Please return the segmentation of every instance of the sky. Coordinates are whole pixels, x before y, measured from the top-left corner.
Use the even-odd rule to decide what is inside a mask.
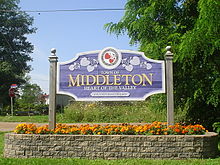
[[[34,18],[33,28],[34,27],[38,28],[35,34],[28,35],[28,39],[34,46],[34,50],[31,56],[33,58],[33,62],[28,63],[32,66],[32,70],[29,74],[31,77],[31,83],[37,83],[45,93],[49,93],[49,63],[48,58],[50,55],[51,48],[56,48],[59,62],[67,61],[73,58],[77,53],[96,50],[101,50],[107,47],[112,47],[125,50],[137,50],[139,46],[131,46],[129,43],[129,38],[125,35],[117,37],[116,35],[107,33],[103,26],[107,23],[112,22],[117,23],[123,16],[125,11],[97,11],[95,12],[48,12],[50,13],[38,12],[34,13],[30,12],[27,13]],[[22,10],[61,10],[105,8],[123,8],[127,0],[58,0],[21,0],[19,5]]]

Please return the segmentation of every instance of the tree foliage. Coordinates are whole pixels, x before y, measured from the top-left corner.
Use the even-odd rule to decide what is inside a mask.
[[[33,19],[25,13],[20,11],[18,6],[19,0],[0,0],[0,91],[1,95],[0,96],[0,103],[7,103],[8,97],[8,90],[10,87],[10,85],[15,83],[19,85],[25,82],[24,77],[26,72],[30,71],[30,66],[27,65],[27,62],[31,60],[31,57],[29,55],[33,50],[33,45],[27,41],[27,34],[31,34],[31,33],[35,32],[35,28],[32,28]]]
[[[44,94],[43,93],[40,87],[36,84],[34,84],[26,83],[25,85],[21,87],[22,92],[21,99],[20,97],[21,102],[28,104],[40,104],[40,96]]]
[[[21,92],[21,96],[20,97],[16,99],[16,103],[17,109],[23,109],[30,110],[31,107],[32,109],[36,106],[34,105],[40,105],[41,103],[41,97],[43,94],[43,92],[41,88],[36,84],[32,84],[28,82],[26,83],[20,87]]]
[[[195,120],[199,119],[202,124],[212,125],[208,122],[213,122],[220,119],[220,43],[220,0],[128,0],[125,9],[126,9],[125,14],[121,20],[117,23],[109,23],[104,26],[108,32],[119,35],[127,33],[130,38],[130,43],[134,44],[138,43],[140,46],[140,50],[144,52],[149,57],[156,59],[163,59],[164,49],[167,45],[171,45],[173,47],[174,57],[174,77],[175,99],[176,107],[187,108],[188,110],[188,118]]]

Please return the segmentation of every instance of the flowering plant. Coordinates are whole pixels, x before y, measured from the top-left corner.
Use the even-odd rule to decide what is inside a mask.
[[[140,125],[132,125],[128,124],[112,125],[104,125],[106,126],[98,125],[89,125],[89,124],[77,126],[78,125],[57,124],[55,129],[49,130],[48,125],[37,127],[36,125],[32,124],[19,124],[14,131],[15,133],[20,134],[70,134],[77,135],[75,134],[88,135],[201,135],[208,131],[203,127],[204,126],[198,124],[194,125],[188,125],[186,126],[178,124],[172,125],[167,126],[167,123],[163,122],[154,122],[150,124]]]
[[[28,124],[24,123],[23,124],[19,124],[14,131],[15,133],[26,134],[34,134],[35,133],[37,128],[36,125],[32,124]]]

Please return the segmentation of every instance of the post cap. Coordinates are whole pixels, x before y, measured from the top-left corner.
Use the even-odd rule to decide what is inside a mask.
[[[167,46],[166,49],[167,51],[171,51],[171,46]]]
[[[51,49],[51,54],[52,56],[56,56],[56,49],[54,48]]]
[[[167,50],[165,54],[166,59],[173,59],[173,53],[171,51],[171,46],[167,46],[166,49]]]

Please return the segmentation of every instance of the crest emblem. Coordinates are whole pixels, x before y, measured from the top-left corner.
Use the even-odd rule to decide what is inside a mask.
[[[98,60],[101,66],[106,69],[113,69],[117,67],[121,62],[122,58],[121,53],[117,50],[113,48],[109,47],[104,49],[99,53],[98,58]]]

